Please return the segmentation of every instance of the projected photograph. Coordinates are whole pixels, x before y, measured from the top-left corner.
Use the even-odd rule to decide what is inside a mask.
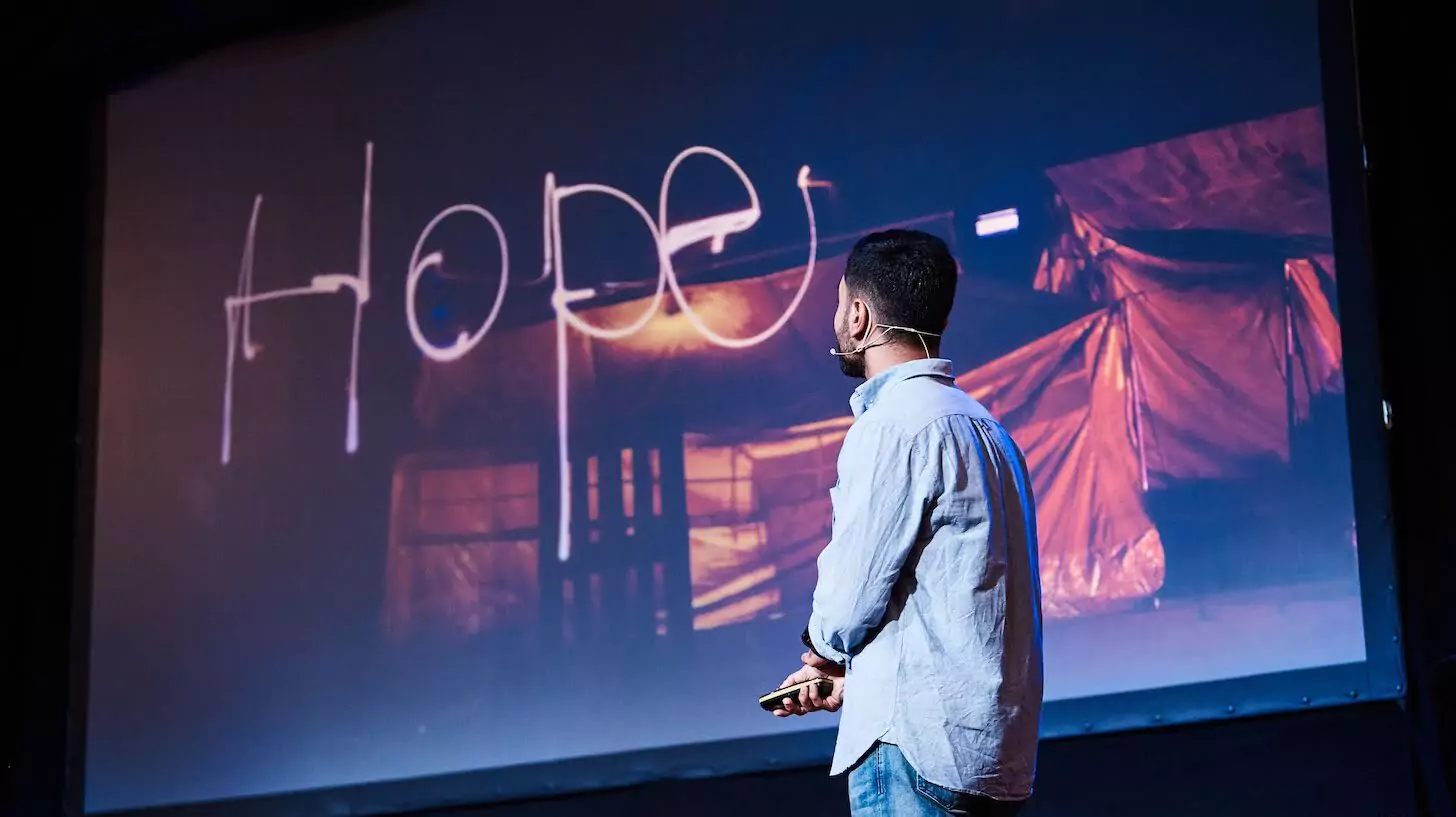
[[[1365,658],[1323,113],[1312,7],[1255,24],[1226,7],[1169,51],[1156,16],[1116,55],[1095,43],[1144,9],[1071,13],[1053,1],[900,18],[890,31],[820,25],[825,8],[596,18],[445,2],[414,4],[323,36],[215,54],[115,96],[109,108],[87,807],[108,810],[514,766],[833,727],[832,716],[775,721],[754,702],[794,667],[831,518],[829,497],[853,388],[829,354],[838,283],[852,243],[871,230],[910,226],[945,238],[962,266],[959,293],[942,348],[961,388],[988,407],[1024,449],[1037,495],[1048,701],[1082,699],[1362,662]],[[510,43],[549,40],[549,56]]]
[[[1002,418],[1026,451],[1038,497],[1044,606],[1054,647],[1089,637],[1098,654],[1051,652],[1053,696],[1070,697],[1360,659],[1359,627],[1326,644],[1305,639],[1336,615],[1358,622],[1352,512],[1310,523],[1311,509],[1335,509],[1348,489],[1326,447],[1306,453],[1324,474],[1298,472],[1295,447],[1320,443],[1318,424],[1341,419],[1340,353],[1320,111],[1311,107],[1047,169],[1051,189],[1037,201],[1040,255],[1021,270],[993,262],[969,267],[943,353],[965,368],[956,383]],[[537,647],[601,638],[690,638],[737,650],[808,619],[817,555],[828,541],[836,457],[851,416],[823,356],[847,239],[815,238],[795,250],[813,262],[757,276],[734,276],[732,261],[710,267],[722,281],[665,287],[676,266],[643,280],[612,282],[615,304],[563,309],[557,319],[500,331],[479,356],[426,351],[414,389],[414,419],[426,433],[472,440],[468,446],[412,452],[400,459],[393,483],[383,631],[392,641],[454,636],[491,640],[527,630]],[[955,213],[915,214],[901,222],[945,236],[958,246],[1021,229],[1019,208],[958,220]],[[758,220],[751,208],[670,228],[709,244]],[[1162,649],[1192,636],[1201,649],[1173,666]],[[833,188],[805,173],[799,179],[812,219],[815,188]],[[553,303],[575,295],[557,281]]]

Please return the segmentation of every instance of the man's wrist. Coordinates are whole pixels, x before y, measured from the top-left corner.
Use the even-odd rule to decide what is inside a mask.
[[[818,651],[814,645],[810,632],[810,630],[807,626],[802,633],[801,640],[804,646],[814,655],[821,659],[833,664],[839,665],[841,663],[831,658],[825,656]]]
[[[807,626],[803,631],[801,638],[802,643],[808,650],[816,655],[819,655],[818,651],[815,649],[809,629]]]

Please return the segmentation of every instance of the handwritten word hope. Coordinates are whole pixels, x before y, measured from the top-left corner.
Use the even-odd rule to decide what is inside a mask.
[[[669,292],[682,315],[709,342],[728,349],[748,349],[770,339],[788,323],[810,287],[816,262],[817,230],[809,189],[814,186],[808,166],[801,167],[796,181],[804,202],[808,226],[808,260],[801,285],[783,313],[770,326],[747,338],[724,337],[707,325],[689,304],[673,265],[674,256],[686,248],[707,242],[712,253],[722,253],[727,237],[750,230],[762,217],[758,194],[750,178],[736,162],[718,149],[698,145],[682,151],[669,164],[660,183],[656,218],[637,199],[619,189],[595,183],[563,185],[549,172],[545,175],[543,204],[544,276],[554,281],[550,302],[555,315],[557,379],[557,444],[560,502],[558,556],[563,562],[571,556],[571,499],[567,335],[568,327],[596,339],[611,341],[631,336],[646,327]],[[414,246],[405,281],[405,317],[413,342],[425,357],[442,363],[466,357],[489,333],[504,306],[510,271],[509,241],[499,221],[490,210],[469,202],[446,207],[427,223]],[[566,285],[562,243],[561,203],[568,198],[587,195],[613,197],[636,213],[654,242],[658,267],[655,291],[639,316],[628,325],[610,328],[593,325],[572,310],[598,296],[594,288],[571,288]],[[263,196],[254,197],[235,293],[225,298],[227,353],[224,387],[221,462],[228,465],[232,455],[235,373],[239,352],[246,363],[255,360],[263,349],[253,341],[251,325],[252,308],[265,302],[346,292],[352,294],[354,314],[347,391],[345,450],[352,454],[358,451],[360,436],[358,397],[360,332],[365,306],[371,298],[370,238],[373,143],[366,145],[357,271],[315,275],[307,285],[261,292],[253,291],[254,251]],[[500,278],[490,312],[474,331],[462,331],[447,347],[434,344],[421,330],[416,304],[418,287],[423,276],[439,272],[445,262],[443,252],[424,252],[430,236],[443,221],[456,216],[473,216],[488,228],[499,248]],[[685,160],[695,156],[711,157],[734,172],[747,195],[747,207],[670,225],[668,208],[674,175]]]

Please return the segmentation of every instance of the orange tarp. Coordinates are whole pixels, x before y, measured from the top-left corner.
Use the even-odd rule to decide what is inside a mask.
[[[1335,309],[1333,256],[1327,255],[1229,263],[1172,260],[1136,250],[1106,236],[1086,215],[1071,211],[1068,228],[1044,254],[1034,282],[1037,288],[1086,298],[1099,304],[1122,305],[1131,339],[1132,357],[1141,381],[1142,448],[1153,487],[1177,479],[1237,477],[1255,456],[1268,455],[1288,459],[1290,420],[1306,420],[1312,394],[1341,391],[1341,340]]]
[[[1323,116],[1320,108],[1306,108],[1262,119],[1219,128],[1050,169],[1046,173],[1070,209],[1105,230],[1226,230],[1258,235],[1291,236],[1327,236],[1331,233]]]

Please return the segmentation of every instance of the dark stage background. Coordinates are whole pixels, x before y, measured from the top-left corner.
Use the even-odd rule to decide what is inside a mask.
[[[1401,160],[1420,154],[1391,147],[1406,133],[1390,125],[1402,110],[1387,100],[1386,116],[1366,131],[1374,173],[1377,269],[1399,268],[1401,276],[1383,285],[1386,375],[1395,411],[1396,516],[1406,537],[1399,542],[1412,689],[1404,710],[1390,704],[1372,704],[1291,716],[1048,743],[1036,814],[1413,813],[1411,757],[1426,797],[1436,798],[1433,774],[1439,767],[1432,690],[1439,681],[1434,657],[1451,652],[1451,629],[1434,592],[1448,574],[1450,534],[1429,524],[1444,498],[1442,476],[1450,477],[1450,431],[1435,422],[1433,377],[1403,374],[1403,368],[1450,346],[1439,336],[1434,265],[1411,255],[1417,221],[1380,209],[1382,201],[1400,200]],[[5,666],[24,668],[28,696],[11,707],[19,727],[8,774],[17,786],[17,814],[51,814],[60,791],[77,792],[80,696],[63,683],[86,635],[74,625],[71,558],[63,544],[75,538],[72,497],[91,477],[77,472],[76,429],[83,424],[75,406],[94,400],[94,382],[83,378],[79,396],[72,382],[83,356],[74,344],[94,315],[94,302],[81,297],[82,270],[94,265],[94,184],[96,94],[161,67],[195,50],[283,26],[307,26],[317,22],[256,4],[234,16],[216,9],[199,18],[169,10],[123,22],[94,12],[80,27],[61,26],[71,39],[29,61],[28,136],[36,136],[29,169],[42,171],[24,189],[38,216],[27,233],[30,268],[22,335],[22,399],[36,429],[55,429],[52,435],[22,435],[31,490],[40,489],[31,505],[46,521],[41,536],[27,535],[5,579],[16,584],[10,633],[18,637]],[[479,813],[563,814],[581,811],[628,814],[675,811],[688,805],[709,814],[794,811],[837,814],[842,808],[841,784],[812,769],[742,778],[673,782],[520,806],[499,806]],[[1373,57],[1364,64],[1377,84],[1391,65]],[[1249,769],[1271,770],[1256,787],[1249,785]],[[237,813],[274,813],[257,803]],[[1383,104],[1366,100],[1367,116]],[[1255,795],[1271,784],[1279,793]]]

